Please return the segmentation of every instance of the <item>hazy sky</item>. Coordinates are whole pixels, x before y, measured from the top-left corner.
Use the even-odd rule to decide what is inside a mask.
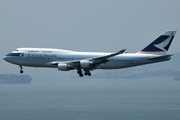
[[[20,47],[42,47],[66,49],[70,50],[81,51],[115,52],[122,49],[126,48],[128,52],[137,52],[146,46],[162,33],[168,30],[177,30],[175,38],[170,48],[169,53],[175,53],[180,52],[180,13],[180,0],[158,0],[154,1],[146,0],[74,0],[7,0],[0,0],[0,40],[1,42],[0,47],[1,51],[0,54],[1,58],[6,54]],[[1,73],[19,73],[19,67],[8,63],[1,59],[0,60],[0,69]],[[35,69],[30,68],[29,70],[40,71]],[[52,69],[48,71],[56,71]]]

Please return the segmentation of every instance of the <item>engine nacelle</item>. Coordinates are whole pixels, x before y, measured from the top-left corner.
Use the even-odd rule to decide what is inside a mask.
[[[75,68],[73,66],[66,64],[58,64],[58,70],[65,71],[73,70]]]
[[[81,68],[93,68],[94,64],[92,61],[91,61],[84,60],[80,61]]]

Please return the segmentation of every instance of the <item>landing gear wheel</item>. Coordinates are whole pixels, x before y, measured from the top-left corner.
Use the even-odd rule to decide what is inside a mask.
[[[80,77],[83,77],[83,74],[79,74]]]
[[[23,70],[20,70],[21,75],[23,72]]]
[[[91,76],[91,73],[89,73],[88,76]]]

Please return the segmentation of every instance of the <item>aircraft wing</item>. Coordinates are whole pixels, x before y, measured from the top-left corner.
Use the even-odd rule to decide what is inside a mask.
[[[60,61],[56,61],[51,63],[53,65],[58,65],[59,63],[68,64],[69,64],[76,67],[82,64],[80,63],[83,61],[88,61],[94,64],[92,65],[94,66],[90,66],[92,67],[88,69],[94,69],[99,65],[103,63],[105,64],[105,63],[109,61],[108,59],[107,61],[108,58],[113,57],[117,55],[122,54],[124,53],[126,49],[123,49],[119,51],[118,52],[103,56],[92,58],[85,59],[81,60],[65,61],[65,62]]]
[[[101,64],[103,63],[104,64],[110,60],[106,60],[109,58],[113,57],[117,55],[122,54],[124,53],[126,49],[123,49],[119,51],[118,52],[107,55],[99,57],[91,58],[89,61],[93,62],[95,64],[92,66],[92,70],[93,69],[97,67]]]
[[[120,54],[124,53],[126,49],[123,49],[119,51],[118,52],[107,55],[93,58],[84,59],[84,60],[95,61],[106,61],[108,58],[113,57]],[[83,60],[75,60],[77,61],[73,61],[73,63],[79,62]]]
[[[115,53],[113,53],[109,55],[99,57],[93,58],[91,59],[95,60],[106,59],[120,54],[124,53],[126,49],[122,49],[122,50]]]

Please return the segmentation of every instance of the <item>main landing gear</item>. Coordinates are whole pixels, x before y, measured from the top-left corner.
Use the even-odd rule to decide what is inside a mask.
[[[84,75],[92,76],[91,75],[91,74],[89,70],[83,70],[85,71]]]
[[[20,67],[20,72],[22,75],[23,71],[22,69],[24,68],[22,66],[18,66]]]
[[[78,73],[80,77],[83,77],[82,70],[81,69],[77,69],[77,73]]]
[[[77,69],[77,73],[78,73],[80,77],[83,77],[83,73],[81,69],[79,69],[81,68]],[[89,70],[84,69],[84,75],[92,76],[91,75],[91,74]]]

